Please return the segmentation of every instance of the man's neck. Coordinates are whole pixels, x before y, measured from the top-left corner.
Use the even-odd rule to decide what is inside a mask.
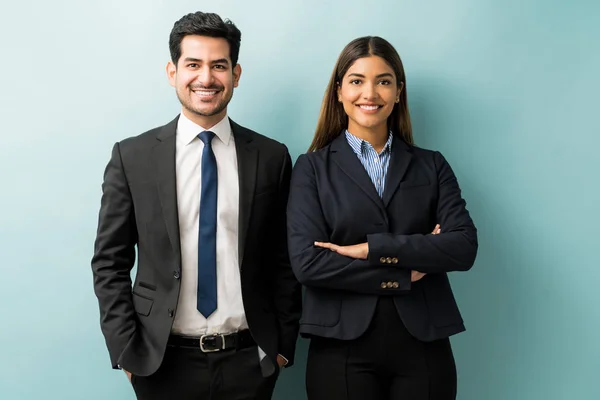
[[[203,128],[207,130],[210,129],[222,120],[227,114],[227,109],[225,109],[219,113],[214,115],[209,116],[205,116],[195,113],[183,108],[182,110],[182,114],[191,121]]]

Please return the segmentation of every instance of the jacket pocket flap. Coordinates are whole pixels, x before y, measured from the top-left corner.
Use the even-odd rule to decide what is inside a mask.
[[[426,178],[421,178],[417,180],[406,181],[402,181],[400,184],[400,189],[405,189],[415,187],[426,186],[430,184],[430,181]]]
[[[133,302],[134,308],[137,313],[141,315],[148,316],[150,312],[153,305],[153,300],[145,297],[133,292]]]

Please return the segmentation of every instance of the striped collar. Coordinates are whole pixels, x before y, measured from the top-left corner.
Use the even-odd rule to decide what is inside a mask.
[[[370,143],[351,134],[347,129],[345,133],[348,142],[351,147],[355,153],[359,156],[365,156],[368,147],[374,148]],[[391,149],[393,138],[391,131],[389,133],[388,139],[382,150],[379,155],[383,154],[388,151],[391,151]]]

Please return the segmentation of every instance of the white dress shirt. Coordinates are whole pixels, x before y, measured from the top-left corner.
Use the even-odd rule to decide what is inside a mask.
[[[198,137],[199,133],[206,130],[185,117],[182,113],[179,117],[176,134],[176,184],[182,263],[181,284],[178,306],[172,330],[176,334],[197,337],[203,334],[222,333],[229,333],[248,328],[242,298],[238,251],[239,209],[239,188],[237,156],[232,130],[227,116],[209,130],[215,133],[212,145],[217,164],[218,174],[217,228],[216,235],[217,285],[217,310],[206,319],[197,309],[197,298],[199,214],[201,187],[201,161],[204,144]]]

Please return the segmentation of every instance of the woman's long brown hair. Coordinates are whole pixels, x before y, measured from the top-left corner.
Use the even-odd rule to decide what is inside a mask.
[[[343,108],[337,97],[337,89],[346,73],[357,59],[372,56],[378,56],[385,60],[395,73],[398,86],[404,84],[399,103],[395,104],[392,112],[387,121],[388,129],[397,134],[409,145],[413,145],[412,129],[407,100],[406,77],[401,59],[394,47],[385,39],[375,36],[366,36],[354,40],[345,47],[338,58],[325,92],[315,133],[313,140],[308,150],[310,152],[318,150],[328,145],[348,127],[348,118]]]

